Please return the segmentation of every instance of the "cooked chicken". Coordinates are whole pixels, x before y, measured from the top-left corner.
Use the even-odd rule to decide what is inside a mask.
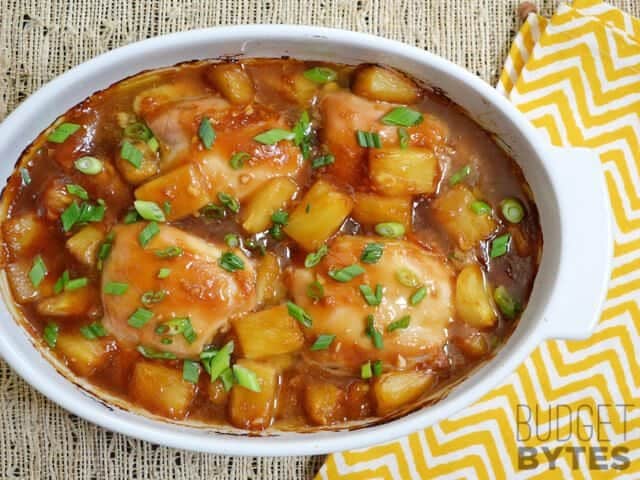
[[[158,233],[143,249],[138,237],[145,224],[137,224],[116,226],[112,251],[105,263],[102,277],[103,291],[102,298],[105,312],[104,325],[119,341],[132,346],[141,345],[173,353],[180,357],[197,357],[202,349],[227,322],[230,316],[252,310],[256,304],[255,289],[256,274],[253,263],[238,250],[232,250],[244,263],[244,269],[230,272],[220,266],[219,259],[228,249],[222,246],[210,243],[173,227],[160,224]],[[191,343],[187,341],[188,336],[181,333],[172,335],[160,326],[173,319],[188,317],[197,337]],[[131,327],[128,320],[138,307],[153,311],[153,317],[140,328]],[[122,296],[103,292],[111,282],[126,282],[128,289]],[[169,257],[161,251],[170,247],[177,247],[182,250],[177,256]],[[161,268],[169,268],[172,272],[165,278],[157,278]],[[170,338],[171,344],[162,343],[162,338]]]

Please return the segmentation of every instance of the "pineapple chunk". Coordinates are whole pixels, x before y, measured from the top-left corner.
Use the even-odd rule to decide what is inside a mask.
[[[433,374],[413,371],[414,372],[396,372],[383,374],[374,381],[373,390],[374,397],[376,401],[376,413],[381,416],[388,414],[399,408],[416,400],[431,387],[435,379]]]
[[[356,94],[369,99],[383,101],[408,104],[415,103],[419,98],[420,94],[420,90],[412,80],[397,71],[373,65],[369,65],[361,68],[356,71],[352,86],[352,91]]]
[[[316,94],[318,90],[318,84],[304,77],[302,73],[299,73],[294,76],[292,80],[292,87],[291,92],[295,98],[300,104],[304,105],[308,104]]]
[[[273,420],[279,391],[280,381],[276,368],[262,362],[244,359],[240,359],[236,364],[248,369],[256,374],[261,391],[254,392],[238,385],[233,386],[229,407],[229,416],[231,423],[237,427],[253,430],[261,430],[269,427]]]
[[[85,287],[76,290],[66,291],[54,296],[46,298],[38,302],[37,307],[38,314],[52,316],[77,316],[86,314],[91,308],[96,298],[95,291],[89,287]]]
[[[286,177],[276,177],[265,183],[250,199],[246,206],[244,207],[242,216],[243,220],[242,227],[249,233],[257,233],[262,231],[269,227],[271,223],[271,216],[280,209],[284,209],[297,191],[298,187],[293,179]]]
[[[446,232],[458,245],[461,250],[466,251],[472,249],[478,242],[489,237],[496,228],[496,223],[490,214],[477,215],[471,208],[471,204],[476,200],[472,192],[465,185],[458,185],[450,190],[438,196],[431,204],[434,219],[443,227]]]
[[[75,258],[80,262],[88,266],[94,266],[97,260],[97,252],[105,236],[103,230],[97,226],[93,225],[87,225],[67,240],[66,247]]]
[[[13,256],[24,255],[30,255],[36,252],[38,247],[38,243],[47,238],[47,229],[45,224],[36,214],[28,213],[8,219],[2,224],[2,228],[4,239],[9,251]]]
[[[159,169],[159,160],[155,152],[150,148],[146,142],[137,140],[133,141],[129,140],[131,144],[140,151],[143,155],[141,163],[139,167],[135,166],[127,160],[118,155],[116,159],[116,165],[119,171],[127,182],[134,185],[141,184],[158,173]]]
[[[91,340],[87,339],[78,333],[71,333],[61,332],[58,336],[56,345],[56,349],[62,352],[70,368],[77,374],[83,376],[90,376],[97,370],[104,365],[110,355],[109,344],[104,340]]]
[[[329,383],[314,383],[306,385],[304,400],[304,406],[307,417],[316,425],[328,425],[338,421],[344,420],[342,410],[342,405],[344,397],[344,393],[341,389],[334,385]]]
[[[481,269],[476,263],[465,267],[458,275],[456,282],[455,307],[459,318],[469,325],[478,328],[484,328],[493,326],[497,320],[497,316],[492,306],[488,289]]]
[[[314,251],[338,230],[353,208],[353,201],[349,196],[339,191],[332,185],[319,179],[305,195],[290,216],[288,223],[284,230],[287,234],[308,251]]]
[[[296,320],[289,315],[285,304],[257,312],[248,314],[234,321],[233,328],[238,339],[241,351],[246,358],[254,359],[298,351],[304,344],[304,337]]]
[[[256,296],[258,305],[274,305],[279,303],[286,296],[286,287],[283,282],[282,277],[282,273],[279,265],[277,256],[271,252],[267,252],[257,267]]]
[[[354,195],[354,206],[352,215],[359,223],[367,225],[375,225],[379,223],[390,222],[397,222],[403,224],[407,230],[410,230],[412,219],[412,201],[410,197],[386,197],[379,195],[359,192]]]
[[[404,149],[397,147],[370,149],[369,158],[370,179],[374,190],[388,196],[396,196],[422,194],[429,194],[435,191],[439,175],[439,167],[437,159],[431,150],[415,147]]]
[[[155,413],[177,419],[184,418],[195,395],[196,386],[184,380],[180,370],[159,364],[146,361],[139,361],[135,366],[129,388],[130,395],[139,403],[149,410]]]
[[[229,397],[230,393],[225,390],[223,384],[219,379],[213,382],[209,382],[207,388],[207,392],[209,400],[213,405],[220,407],[226,406],[228,402]]]
[[[16,262],[6,265],[6,271],[10,286],[16,301],[21,304],[30,303],[34,302],[53,293],[53,288],[56,281],[51,274],[47,274],[38,287],[34,287],[29,277],[29,273],[32,267],[33,263],[31,259],[27,259],[21,258]]]
[[[228,63],[214,65],[209,68],[206,74],[208,81],[232,103],[238,105],[246,105],[252,101],[255,93],[253,84],[251,79],[247,73],[240,64],[233,64]]]

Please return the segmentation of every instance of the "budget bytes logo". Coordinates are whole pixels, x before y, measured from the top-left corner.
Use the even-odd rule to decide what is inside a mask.
[[[630,467],[629,448],[623,444],[627,438],[627,414],[634,405],[628,404],[569,405],[565,404],[558,404],[543,408],[518,403],[516,412],[517,432],[517,442],[545,443],[543,445],[518,447],[518,469],[523,470],[533,470],[542,465],[551,470],[559,469],[561,461],[576,471],[586,466],[589,470],[605,470],[622,471]],[[616,432],[617,439],[614,445],[610,440],[607,431],[612,432],[611,417],[616,414],[622,425],[623,432]],[[574,446],[567,443],[587,444],[590,446]]]

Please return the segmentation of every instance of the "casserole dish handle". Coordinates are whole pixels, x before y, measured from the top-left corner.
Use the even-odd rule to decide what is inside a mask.
[[[546,338],[565,339],[586,339],[591,335],[600,317],[601,310],[606,296],[613,246],[609,200],[602,165],[596,151],[579,148],[550,148],[548,166],[552,173],[552,183],[558,199],[559,231],[559,242],[554,242],[559,248],[557,279],[544,317],[545,327],[543,334]]]

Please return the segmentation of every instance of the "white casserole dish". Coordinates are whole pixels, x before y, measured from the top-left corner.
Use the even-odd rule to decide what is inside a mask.
[[[287,455],[318,454],[356,448],[387,441],[426,427],[453,414],[477,400],[517,367],[536,346],[546,339],[558,338],[575,339],[589,337],[597,321],[606,290],[612,246],[610,218],[604,179],[597,156],[586,150],[557,149],[547,145],[523,116],[490,86],[465,70],[435,55],[404,44],[372,36],[345,31],[303,26],[255,25],[197,30],[150,39],[109,52],[77,67],[52,81],[21,104],[0,126],[0,177],[9,177],[20,154],[55,118],[91,94],[139,71],[172,65],[183,61],[227,56],[256,57],[279,57],[285,55],[295,58],[347,63],[378,63],[397,68],[441,91],[466,110],[468,114],[496,136],[522,168],[537,203],[544,239],[543,256],[529,303],[514,333],[496,355],[437,403],[392,421],[356,430],[330,431],[311,433],[268,432],[263,436],[248,436],[232,429],[197,428],[143,416],[108,404],[88,392],[89,385],[70,381],[58,372],[71,376],[61,365],[52,366],[53,357],[35,348],[27,334],[18,323],[4,274],[0,283],[4,299],[0,309],[0,354],[24,379],[49,398],[75,414],[109,429],[156,443],[178,448],[235,455]],[[4,204],[0,215],[6,215]]]

